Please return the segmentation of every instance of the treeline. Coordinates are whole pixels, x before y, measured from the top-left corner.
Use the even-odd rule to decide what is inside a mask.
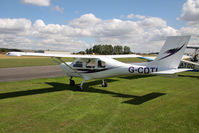
[[[132,53],[130,49],[131,48],[127,46],[123,46],[125,47],[119,45],[115,46],[109,45],[94,45],[92,48],[88,49],[85,50],[85,53],[88,54],[92,54],[94,53],[100,55],[106,55],[121,54],[128,54]]]
[[[16,49],[12,49],[4,48],[0,48],[0,53],[4,53],[12,51],[15,51],[20,52],[22,50]]]

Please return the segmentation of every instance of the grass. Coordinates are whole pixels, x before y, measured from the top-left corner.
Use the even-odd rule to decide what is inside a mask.
[[[146,62],[146,60],[138,58],[117,58],[119,59],[115,59],[122,62],[128,62],[126,63],[131,62]]]
[[[19,57],[13,57],[7,56],[0,54],[0,68],[7,68],[18,67],[35,66],[43,66],[52,65],[56,65],[56,63],[52,61],[53,60],[49,57],[29,57],[25,56]],[[143,62],[146,60],[135,58],[124,58],[122,59],[116,59],[123,62]],[[72,62],[76,59],[74,58],[61,58],[66,62]]]
[[[170,132],[175,133],[191,133],[198,132],[199,128],[199,93],[198,84],[199,74],[197,73],[185,72],[187,73],[181,73],[179,77],[175,78],[162,77],[158,76],[137,76],[114,78],[108,79],[108,87],[103,89],[100,85],[101,81],[97,80],[87,81],[84,86],[85,90],[84,92],[78,91],[77,87],[70,87],[68,84],[68,78],[62,77],[41,79],[29,80],[17,82],[0,82],[0,132],[5,133],[10,132],[14,133],[23,132],[46,132],[89,133],[93,132],[106,133],[141,133],[145,132],[164,133]],[[81,79],[79,78],[75,78],[76,83],[80,83]]]
[[[23,58],[18,57],[14,57],[12,58],[0,58],[0,68],[6,68],[19,67],[34,66],[43,66],[52,65],[56,65],[56,63],[52,61],[52,59],[51,58],[41,57],[27,57],[29,58],[25,57],[26,58],[22,57]],[[74,58],[64,58],[63,60],[67,62],[71,62],[75,60]]]

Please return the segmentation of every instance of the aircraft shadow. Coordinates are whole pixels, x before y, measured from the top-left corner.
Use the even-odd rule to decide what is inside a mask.
[[[77,85],[73,87],[72,88],[69,84],[57,83],[56,82],[50,83],[47,82],[46,84],[48,84],[54,87],[46,88],[38,89],[28,90],[20,91],[12,92],[4,93],[0,93],[0,99],[3,99],[17,97],[24,96],[33,95],[47,93],[61,91],[70,90],[75,91],[79,91],[79,87]],[[95,85],[97,84],[101,85],[102,80],[95,80],[97,81],[93,81],[86,83],[85,82],[85,86],[87,84],[93,86],[91,85]],[[116,80],[108,79],[107,81],[109,82],[113,82],[118,80]]]
[[[126,94],[119,93],[107,90],[97,89],[92,87],[92,85],[95,85],[101,83],[100,80],[96,80],[98,81],[94,81],[86,83],[85,84],[84,88],[85,87],[84,91],[81,91],[83,94],[84,92],[95,93],[106,94],[110,95],[114,97],[129,98],[133,98],[127,101],[121,102],[124,103],[136,105],[139,105],[156,98],[162,96],[166,94],[166,93],[153,92],[142,96],[138,96],[134,95]],[[52,86],[53,87],[39,89],[29,90],[12,92],[4,93],[0,93],[0,99],[12,98],[16,97],[32,95],[47,93],[62,91],[67,91],[65,90],[72,91],[80,91],[79,89],[78,86],[76,86],[72,87],[67,84],[62,83],[50,82],[46,82],[46,84],[48,84]],[[112,82],[116,80],[108,80],[109,82],[113,81]]]
[[[199,76],[187,75],[177,75],[180,77],[187,77],[199,79]]]
[[[98,89],[91,87],[86,87],[86,88],[83,92],[95,93],[108,94],[113,96],[114,97],[129,98],[133,98],[127,101],[122,102],[122,103],[126,103],[135,105],[139,105],[151,100],[157,98],[166,94],[166,93],[153,92],[145,95],[141,96],[126,94],[119,93],[107,90]]]
[[[101,86],[102,82],[102,80],[93,80],[95,81],[91,81],[85,82],[85,86],[89,86],[88,87],[90,86],[99,85]],[[111,79],[106,79],[106,80],[108,83],[117,81],[119,80]]]
[[[4,93],[0,93],[0,99],[12,98],[17,97],[24,96],[33,95],[47,93],[60,91],[64,91],[71,86],[64,84],[64,86],[61,84],[57,83],[56,85],[58,86],[51,88],[53,87],[48,88],[36,89],[30,90],[20,91],[12,92]]]
[[[128,100],[129,101],[125,101],[122,103],[134,104],[135,105],[139,105],[151,100],[161,96],[165,95],[166,93],[153,92],[142,96],[137,96],[132,99]]]

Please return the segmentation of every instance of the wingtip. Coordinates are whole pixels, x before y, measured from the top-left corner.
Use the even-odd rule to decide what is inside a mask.
[[[22,55],[18,52],[8,52],[7,51],[6,56],[20,56]]]

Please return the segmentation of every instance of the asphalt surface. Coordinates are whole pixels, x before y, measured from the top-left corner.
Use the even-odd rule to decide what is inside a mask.
[[[65,75],[61,69],[58,65],[54,65],[52,66],[41,66],[25,67],[9,68],[0,68],[0,82],[14,81],[27,80],[39,78],[56,77],[61,76],[65,76]]]

